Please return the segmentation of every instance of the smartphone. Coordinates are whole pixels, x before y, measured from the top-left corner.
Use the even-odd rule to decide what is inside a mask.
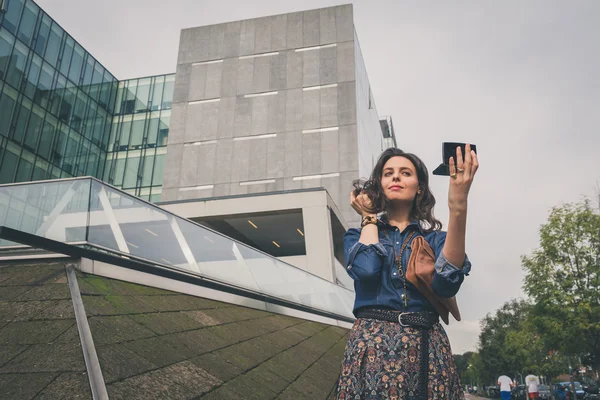
[[[443,163],[449,166],[450,162],[450,157],[454,157],[455,163],[457,159],[456,155],[456,151],[457,147],[461,148],[462,155],[464,160],[466,148],[466,143],[450,142],[443,142]],[[477,153],[476,145],[470,144],[471,149]]]
[[[450,158],[453,157],[456,163],[456,148],[460,146],[463,157],[463,161],[465,156],[466,143],[454,142],[442,142],[442,157],[443,161],[433,172],[434,175],[448,176],[450,175],[449,168]],[[477,154],[477,146],[474,144],[470,144],[472,150]]]

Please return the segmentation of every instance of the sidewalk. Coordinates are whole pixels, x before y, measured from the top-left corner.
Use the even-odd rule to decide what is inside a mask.
[[[468,400],[487,400],[486,398],[482,397],[475,396],[470,394],[465,394],[465,398]]]

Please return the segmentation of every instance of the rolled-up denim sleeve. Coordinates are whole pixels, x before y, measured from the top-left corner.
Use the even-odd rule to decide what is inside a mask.
[[[449,298],[455,296],[464,280],[464,277],[469,275],[471,268],[471,264],[466,254],[464,261],[462,266],[458,267],[450,263],[443,254],[443,250],[446,237],[446,232],[437,232],[434,241],[433,248],[436,256],[435,269],[432,284],[432,288],[437,295],[444,298]]]
[[[359,242],[360,236],[360,230],[352,228],[347,231],[344,236],[344,247],[346,262],[346,269],[350,277],[355,280],[368,279],[375,279],[379,277],[385,257],[387,256],[387,252],[381,243],[366,245]]]

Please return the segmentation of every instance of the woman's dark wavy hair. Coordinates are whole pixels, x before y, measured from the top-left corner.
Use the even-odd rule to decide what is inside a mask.
[[[441,222],[434,217],[433,209],[436,202],[434,197],[429,187],[429,177],[427,168],[420,158],[411,153],[407,153],[397,148],[387,148],[380,156],[368,180],[357,180],[353,182],[354,190],[354,194],[357,195],[363,192],[369,196],[373,205],[371,212],[376,213],[386,212],[390,207],[389,202],[385,196],[381,183],[383,169],[388,160],[393,157],[400,156],[405,158],[412,162],[416,169],[421,194],[417,194],[413,203],[410,215],[411,220],[419,221],[420,226],[424,231],[428,232],[441,230],[442,226]]]

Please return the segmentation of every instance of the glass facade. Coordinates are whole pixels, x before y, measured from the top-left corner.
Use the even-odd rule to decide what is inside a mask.
[[[107,147],[118,82],[104,67],[31,0],[11,0],[6,3],[6,12],[0,15],[0,183],[7,183],[88,175],[101,177],[106,163]]]
[[[170,120],[175,78],[174,74],[164,75],[123,81],[119,83],[110,137],[108,144],[108,154],[102,180],[140,198],[154,202],[159,201],[162,189],[163,171]]]

